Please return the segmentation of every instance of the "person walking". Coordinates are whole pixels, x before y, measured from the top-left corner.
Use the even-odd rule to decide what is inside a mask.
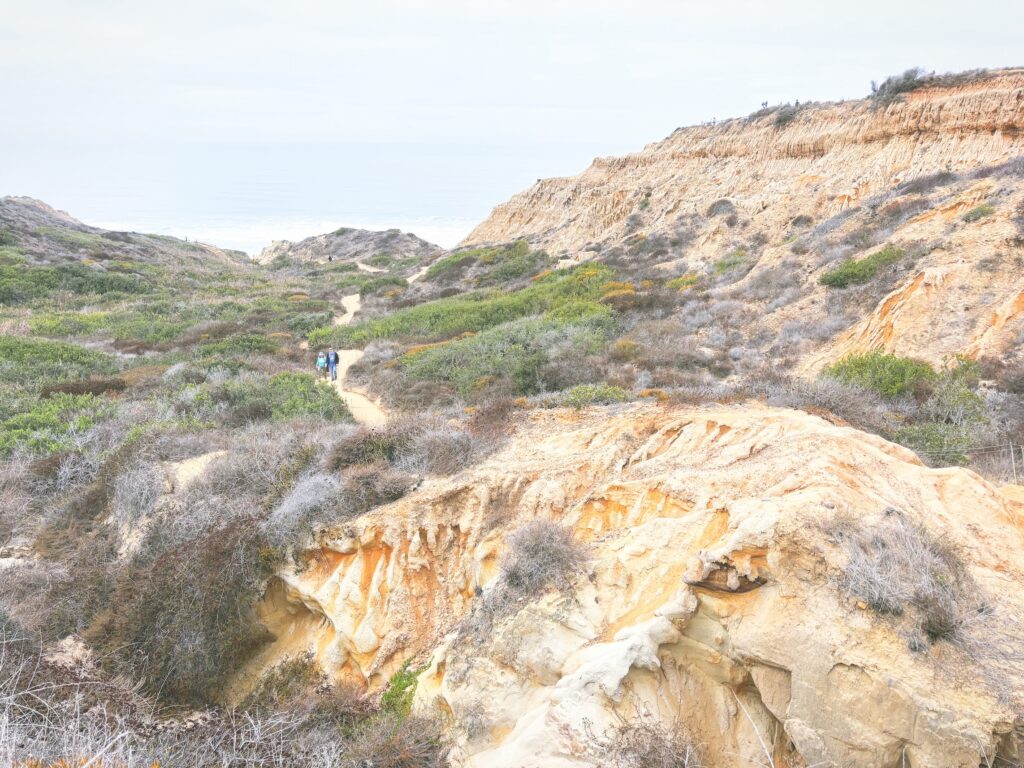
[[[328,370],[327,354],[321,350],[318,355],[316,361],[316,368],[319,378],[326,380]]]
[[[337,370],[340,360],[338,353],[331,347],[328,352],[327,360],[331,381],[337,381]]]

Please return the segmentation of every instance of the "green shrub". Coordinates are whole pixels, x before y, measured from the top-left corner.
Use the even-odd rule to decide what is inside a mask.
[[[400,368],[410,379],[442,381],[453,385],[460,395],[468,399],[475,399],[499,381],[514,394],[532,394],[543,390],[543,370],[553,356],[561,358],[597,353],[602,350],[610,337],[613,325],[606,315],[597,316],[578,324],[568,324],[545,318],[525,318],[486,330],[477,335],[452,341],[407,354],[400,359]]]
[[[331,323],[333,315],[331,312],[319,312],[317,313],[306,313],[295,315],[289,318],[287,322],[287,328],[291,332],[301,336],[306,336],[314,330],[320,327],[328,325]]]
[[[714,262],[713,266],[713,270],[716,275],[721,275],[741,267],[748,263],[748,255],[745,248],[740,247]]]
[[[360,346],[377,339],[395,339],[409,342],[428,341],[450,338],[466,332],[479,332],[523,317],[553,311],[573,300],[596,301],[602,294],[604,285],[612,276],[611,270],[603,265],[585,265],[573,270],[546,276],[525,288],[511,293],[497,291],[471,293],[424,303],[382,317],[348,326],[317,329],[309,334],[309,345],[317,347],[332,343],[345,348]]]
[[[199,311],[183,309],[177,317],[162,316],[159,305],[155,305],[149,310],[106,311],[71,313],[36,313],[30,320],[30,330],[36,335],[54,338],[62,338],[91,336],[101,333],[112,335],[115,342],[170,342],[189,329],[193,322],[188,315]]]
[[[594,301],[579,299],[572,299],[559,304],[547,312],[545,317],[553,321],[566,324],[573,324],[585,321],[593,321],[610,320],[613,315],[613,309],[608,305]]]
[[[686,291],[698,285],[700,281],[699,276],[694,273],[688,273],[667,281],[666,286],[668,289],[677,291],[681,293]]]
[[[405,278],[398,276],[384,275],[370,278],[363,283],[359,290],[361,296],[366,296],[376,294],[387,288],[404,288],[408,287],[408,282]]]
[[[0,228],[0,246],[13,246],[17,244],[17,239],[14,234],[4,228]]]
[[[0,381],[23,385],[64,380],[85,378],[92,374],[114,373],[119,367],[113,358],[101,352],[62,342],[47,341],[8,336],[2,336],[0,340]]]
[[[535,274],[549,264],[549,257],[542,251],[531,251],[526,241],[521,240],[497,253],[488,253],[479,257],[479,263],[484,264],[495,263],[494,268],[477,280],[481,284],[493,284],[502,285]]]
[[[7,455],[16,450],[21,449],[36,453],[51,453],[62,448],[69,435],[83,433],[112,411],[113,407],[110,402],[90,394],[53,393],[50,397],[36,401],[22,411],[7,417],[0,424],[0,455]]]
[[[71,247],[76,248],[103,249],[110,244],[100,235],[76,230],[45,226],[37,229],[37,234],[41,235]]]
[[[62,265],[55,267],[30,267],[5,265],[0,267],[0,304],[18,305],[44,298],[56,292],[64,291],[79,295],[129,295],[150,293],[154,287],[138,276],[94,270],[78,265]]]
[[[417,684],[417,676],[420,670],[410,668],[410,663],[406,662],[390,679],[387,688],[381,698],[381,711],[403,718],[409,715]]]
[[[319,385],[313,375],[305,373],[284,372],[266,379],[259,377],[250,377],[230,379],[214,385],[199,394],[193,402],[193,407],[199,408],[207,404],[222,404],[228,407],[227,420],[238,424],[271,419],[282,420],[311,416],[330,421],[351,419],[347,407],[332,388]]]
[[[920,454],[925,463],[931,466],[966,466],[969,462],[969,458],[965,451],[975,442],[970,431],[959,425],[937,422],[924,422],[901,427],[894,436],[895,442],[905,446]]]
[[[211,357],[231,357],[235,356],[244,358],[251,355],[277,352],[281,345],[277,340],[261,335],[250,334],[233,337],[219,341],[212,341],[200,345],[199,354]]]
[[[504,284],[534,274],[548,264],[549,260],[547,254],[541,251],[531,251],[528,243],[523,239],[509,245],[503,246],[477,248],[458,251],[435,262],[425,274],[425,280],[442,279],[448,281],[458,279],[468,269],[475,264],[483,267],[494,266],[475,279],[478,285]]]
[[[891,398],[909,395],[921,395],[923,390],[933,385],[937,378],[934,369],[926,362],[887,354],[877,351],[847,357],[826,368],[822,374],[848,384],[852,384],[876,391],[883,396]]]
[[[34,314],[29,321],[29,328],[34,335],[57,338],[62,337],[82,336],[94,333],[108,324],[109,312],[82,312],[80,313],[56,313]]]
[[[822,274],[819,278],[819,283],[828,287],[843,288],[853,285],[866,283],[873,279],[881,268],[895,263],[904,257],[904,253],[901,249],[890,245],[862,259],[848,259],[838,266]]]
[[[457,251],[435,262],[424,275],[424,280],[430,281],[442,277],[448,277],[462,271],[477,260],[479,248],[463,251]]]
[[[991,215],[996,211],[995,207],[988,203],[984,203],[972,209],[963,215],[963,220],[968,223],[977,221]]]
[[[563,405],[579,409],[589,405],[618,403],[627,401],[630,397],[629,391],[617,386],[610,385],[606,384],[587,384],[574,387],[564,394],[561,401]]]
[[[27,260],[20,248],[12,246],[0,246],[0,266],[8,266],[24,264]]]

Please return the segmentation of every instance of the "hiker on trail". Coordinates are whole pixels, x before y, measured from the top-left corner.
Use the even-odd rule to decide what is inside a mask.
[[[318,355],[316,361],[316,369],[321,379],[326,379],[328,366],[327,355],[324,351],[321,350]]]
[[[338,353],[331,347],[327,356],[328,369],[329,367],[331,381],[337,381],[337,370],[340,360]]]

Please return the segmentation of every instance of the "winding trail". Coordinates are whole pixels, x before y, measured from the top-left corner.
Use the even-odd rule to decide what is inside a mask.
[[[345,403],[357,423],[370,426],[382,424],[387,421],[387,415],[380,405],[372,400],[361,390],[345,386],[348,370],[363,357],[364,351],[360,349],[338,350],[339,362],[336,381],[330,383]],[[359,292],[342,298],[341,303],[344,313],[333,318],[333,326],[349,325],[361,307],[361,298]]]
[[[355,421],[360,424],[371,426],[382,424],[387,421],[388,415],[378,402],[371,400],[367,393],[362,390],[344,385],[349,369],[363,357],[364,351],[360,349],[338,350],[339,362],[337,373],[337,380],[331,383],[352,414]],[[361,295],[356,293],[342,297],[341,305],[344,312],[333,317],[332,322],[333,326],[342,326],[350,324],[361,307]],[[431,265],[427,264],[408,279],[408,283],[412,284],[425,275]],[[357,262],[359,269],[368,272],[381,272],[386,271]]]

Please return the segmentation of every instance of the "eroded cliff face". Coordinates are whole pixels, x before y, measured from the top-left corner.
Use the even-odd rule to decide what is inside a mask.
[[[377,690],[406,659],[422,665],[414,707],[443,716],[454,742],[454,764],[469,766],[602,766],[602,737],[619,723],[636,719],[685,728],[712,766],[782,765],[971,766],[996,755],[1015,756],[1024,684],[1024,661],[1019,655],[1024,508],[968,470],[926,468],[906,449],[808,414],[754,405],[690,409],[638,405],[586,411],[537,411],[499,454],[452,479],[430,480],[401,500],[326,533],[299,568],[278,574],[262,605],[262,616],[278,639],[250,667],[239,688],[276,660],[308,649],[335,679],[355,679]],[[835,534],[840,519],[871,527],[894,515],[913,519],[954,546],[977,586],[979,612],[958,642],[940,641],[910,650],[907,617],[882,616],[839,588],[848,554]],[[576,580],[572,594],[553,592],[520,607],[482,636],[459,630],[460,622],[478,611],[498,578],[497,562],[509,532],[536,517],[569,525],[591,550],[590,570]]]
[[[755,307],[757,330],[777,339],[788,328],[805,327],[803,335],[836,320],[843,331],[814,350],[795,347],[799,370],[812,374],[845,355],[876,349],[940,363],[950,354],[1003,358],[1019,345],[1024,326],[1024,173],[992,174],[991,168],[1024,157],[1024,70],[1007,70],[959,87],[922,88],[883,108],[867,100],[805,107],[786,125],[778,125],[774,114],[681,129],[637,153],[618,158],[600,158],[577,177],[545,179],[496,208],[467,238],[465,245],[526,239],[571,263],[623,251],[623,262],[635,264],[641,254],[654,254],[653,267],[673,276],[683,270],[714,274],[717,260],[732,252],[757,262],[733,292],[743,301],[744,289],[775,281],[774,303]],[[887,242],[914,256],[914,267],[887,296],[838,311],[839,295],[817,282],[823,271],[845,258],[863,257]],[[956,182],[902,193],[900,184],[948,173]],[[963,215],[981,205],[992,206],[987,215],[967,224]],[[716,204],[733,215],[716,215]]]
[[[942,170],[963,171],[1002,162],[1024,154],[1024,70],[1007,70],[992,78],[954,88],[922,88],[881,110],[864,100],[807,107],[788,126],[776,127],[774,115],[684,128],[636,153],[619,158],[599,158],[579,176],[545,179],[501,205],[465,239],[464,245],[507,241],[523,237],[558,254],[581,256],[587,246],[624,235],[628,217],[638,211],[645,197],[645,230],[669,229],[683,213],[703,214],[713,201],[724,198],[770,228],[782,229],[800,213],[829,217],[903,181]]]

